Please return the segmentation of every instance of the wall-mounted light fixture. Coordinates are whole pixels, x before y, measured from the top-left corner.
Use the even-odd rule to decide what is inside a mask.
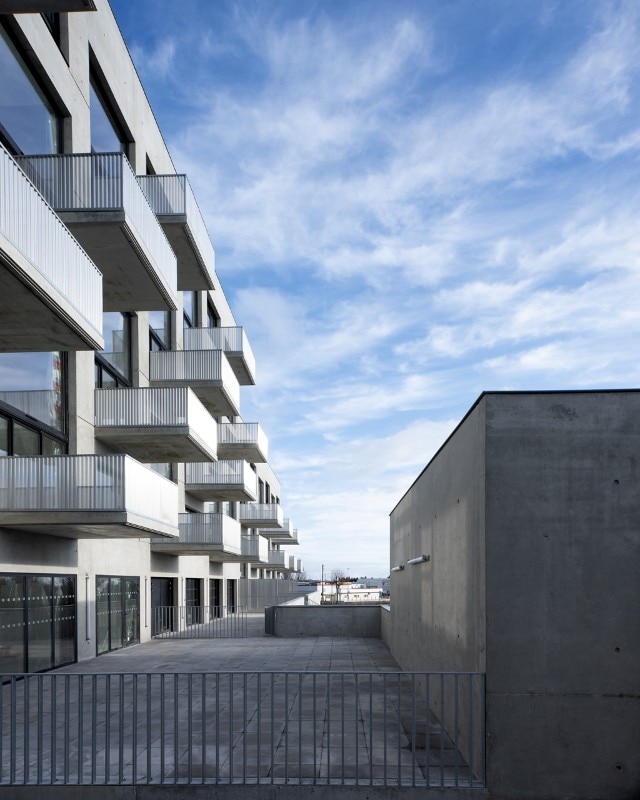
[[[419,556],[408,560],[407,563],[409,565],[415,565],[424,562],[430,561],[430,555],[423,554]]]
[[[392,567],[391,568],[391,572],[398,572],[403,570],[404,569],[404,565],[400,564]]]

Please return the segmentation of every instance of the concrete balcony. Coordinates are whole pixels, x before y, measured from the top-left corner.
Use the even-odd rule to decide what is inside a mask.
[[[0,0],[0,14],[36,13],[49,12],[66,12],[89,11],[96,11],[96,6],[94,0]]]
[[[270,539],[271,544],[276,545],[284,544],[287,545],[299,545],[299,535],[297,529],[293,529],[291,521],[285,517],[283,524],[283,530],[280,531],[271,529],[259,530],[260,534]]]
[[[103,273],[103,299],[105,311],[129,311],[177,308],[177,278],[176,257],[125,156],[121,153],[24,156],[16,160],[81,244]]]
[[[254,534],[250,535],[243,534],[241,538],[241,556],[240,560],[249,563],[256,563],[267,564],[269,555],[269,549],[267,540],[260,536]]]
[[[238,518],[241,524],[246,527],[259,528],[282,529],[283,521],[283,513],[280,505],[273,503],[241,503],[238,509]]]
[[[267,563],[269,568],[281,570],[288,570],[289,556],[284,550],[268,550],[268,561]]]
[[[223,513],[181,513],[179,517],[179,539],[169,540],[154,537],[151,541],[151,550],[178,555],[206,555],[214,562],[233,561],[238,562],[241,557],[241,529],[239,523],[234,519]]]
[[[235,423],[220,423],[218,427],[218,457],[222,459],[243,459],[252,463],[263,463],[267,461],[268,451],[268,441],[259,424],[255,423],[233,422]]]
[[[223,350],[238,380],[241,385],[255,385],[255,375],[256,369],[255,358],[247,337],[242,327],[216,327],[214,328],[192,328],[184,331],[184,350]]]
[[[163,228],[177,259],[177,286],[180,291],[208,290],[214,288],[215,254],[205,223],[186,175],[161,175],[138,176],[139,183],[150,205]]]
[[[217,448],[217,423],[191,390],[186,387],[170,388],[95,389],[95,436],[115,449],[125,452],[144,462],[196,462],[215,461]]]
[[[246,461],[237,460],[235,461],[220,461],[213,463],[194,463],[186,465],[185,476],[185,491],[191,495],[203,501],[234,501],[251,502],[256,500],[258,494],[256,474]]]
[[[0,527],[68,538],[90,538],[99,537],[136,538],[148,536],[178,536],[178,487],[127,455],[111,455],[45,456],[0,458]]]
[[[212,415],[235,416],[239,414],[240,391],[238,382],[223,352],[219,350],[215,351],[181,351],[150,352],[150,382],[156,386],[189,386],[202,402]]]
[[[104,347],[102,332],[102,275],[74,237],[4,148],[0,145],[0,301],[0,352],[100,349]]]

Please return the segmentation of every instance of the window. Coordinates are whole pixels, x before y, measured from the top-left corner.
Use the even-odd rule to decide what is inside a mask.
[[[98,655],[130,645],[139,641],[139,607],[140,581],[138,577],[96,576],[96,585],[97,651]]]
[[[126,152],[129,138],[118,121],[115,113],[107,98],[106,93],[101,87],[96,76],[92,74],[90,80],[90,115],[91,137],[91,150],[95,153],[101,153]]]
[[[122,386],[129,386],[131,382],[131,358],[130,315],[119,312],[104,312],[103,317],[103,329],[105,344],[105,349],[96,353],[96,372],[95,379],[97,388],[116,388]]]
[[[208,300],[207,305],[207,327],[211,328],[220,327],[220,319],[215,309],[210,300]]]
[[[2,77],[0,84],[0,138],[7,148],[15,154],[50,154],[62,152],[62,128],[60,115],[19,52],[16,44],[6,29],[0,24],[0,73]]]
[[[74,662],[76,658],[76,578],[71,575],[48,575],[2,574],[0,580],[0,673],[35,672],[52,669]]]
[[[192,291],[190,292],[185,291],[183,293],[183,308],[184,328],[191,328],[196,327],[198,322],[197,317],[197,292]]]
[[[167,311],[149,311],[149,339],[150,337],[149,347],[150,351],[170,350],[171,341],[171,312]]]

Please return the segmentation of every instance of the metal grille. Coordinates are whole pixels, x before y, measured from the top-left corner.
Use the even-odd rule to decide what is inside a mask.
[[[235,611],[224,613],[228,610],[219,606],[157,606],[152,609],[152,629],[154,633],[154,638],[195,639],[236,638],[247,638],[247,616],[245,608],[236,606]]]
[[[482,787],[484,783],[484,675],[476,673],[264,672],[216,673],[73,674],[56,673],[4,676],[0,707],[2,730],[0,754],[0,784],[286,784]]]

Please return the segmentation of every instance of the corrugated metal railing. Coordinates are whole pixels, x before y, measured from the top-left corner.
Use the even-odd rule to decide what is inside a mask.
[[[257,563],[262,563],[266,564],[269,556],[269,545],[267,540],[263,537],[256,534],[244,534],[241,538],[241,554],[244,560],[254,561]]]
[[[170,427],[191,425],[215,452],[217,437],[217,423],[192,391],[186,387],[172,387],[144,388],[95,389],[95,425],[100,426],[129,426],[133,427],[162,426]]]
[[[22,156],[17,161],[54,209],[58,212],[124,210],[131,225],[172,292],[175,291],[177,276],[176,257],[124,153],[90,153],[78,154]]]
[[[43,277],[62,294],[83,318],[101,335],[102,331],[102,274],[36,188],[27,179],[24,173],[0,144],[0,183],[3,201],[0,205],[0,231],[22,254]]]
[[[159,216],[185,215],[190,234],[198,253],[201,264],[207,271],[213,272],[215,268],[215,253],[205,223],[186,175],[182,174],[176,175],[164,175],[138,176],[138,181],[155,214]]]
[[[238,606],[231,607],[209,606],[157,606],[152,609],[152,631],[154,638],[205,639],[222,638],[245,638],[247,634],[247,613],[245,608]]]
[[[273,503],[240,503],[238,511],[238,517],[241,522],[250,522],[255,523],[254,527],[261,528],[259,527],[272,520],[278,523],[278,527],[282,525],[283,521],[283,513],[282,508],[279,504]]]
[[[53,673],[5,676],[0,699],[1,744],[0,751],[0,784],[263,784],[372,785],[425,787],[482,787],[484,783],[484,675],[476,673],[266,672],[216,673],[68,674]]]
[[[202,328],[197,327],[184,330],[184,350],[222,350],[226,353],[233,354],[241,353],[251,375],[255,377],[255,357],[247,337],[242,327],[224,327]]]
[[[158,382],[179,381],[189,383],[198,383],[221,384],[224,388],[231,402],[237,410],[240,402],[240,392],[238,380],[222,351],[181,351],[162,351],[150,353],[150,380]]]
[[[257,495],[257,476],[245,460],[224,460],[216,462],[205,462],[187,463],[185,481],[186,485],[225,485],[229,486],[236,485],[244,487],[255,496]]]
[[[70,455],[21,457],[15,456],[0,459],[0,511],[127,511],[177,527],[177,486],[125,454],[108,455]]]
[[[219,427],[219,440],[220,444],[256,445],[266,456],[268,447],[268,441],[266,436],[258,423],[235,422],[233,423],[221,423]]]

